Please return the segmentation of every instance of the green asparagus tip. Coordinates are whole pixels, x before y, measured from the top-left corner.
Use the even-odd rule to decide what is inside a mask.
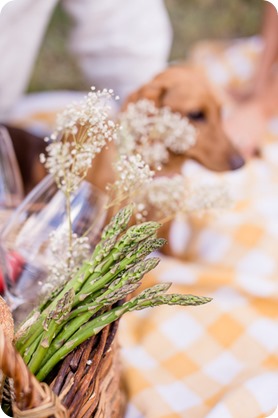
[[[101,236],[101,240],[105,240],[115,234],[118,234],[124,230],[125,230],[132,215],[134,208],[134,204],[132,203],[123,208],[113,217],[109,223],[104,229]]]
[[[195,296],[193,295],[169,294],[162,294],[154,295],[154,293],[151,297],[143,299],[139,299],[136,307],[134,308],[137,310],[143,309],[148,306],[154,307],[161,305],[169,305],[190,306],[194,306],[206,304],[212,300],[212,298]]]
[[[72,306],[75,294],[74,290],[72,287],[70,290],[66,292],[63,296],[57,303],[55,309],[52,310],[45,319],[43,323],[43,327],[45,331],[47,331],[49,325],[52,320],[58,324],[59,324],[66,320],[70,313]]]
[[[157,250],[163,246],[167,241],[166,239],[162,238],[150,238],[150,239],[144,242],[138,246],[136,250],[139,258],[143,256],[145,256]]]
[[[125,246],[129,246],[131,244],[138,243],[154,235],[157,231],[160,226],[161,225],[156,222],[147,222],[140,224],[131,226],[123,236],[122,236],[117,245],[119,247]]]
[[[114,281],[111,285],[112,286],[121,282],[135,283],[139,280],[148,272],[156,267],[160,261],[161,260],[157,257],[152,257],[140,261],[131,267],[122,274],[119,278]]]
[[[141,301],[152,300],[152,298],[160,295],[163,294],[171,287],[172,283],[160,283],[144,290],[138,295],[133,299],[139,302]]]

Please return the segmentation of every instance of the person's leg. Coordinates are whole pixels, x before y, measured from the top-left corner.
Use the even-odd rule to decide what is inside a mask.
[[[6,116],[24,91],[28,83],[35,59],[50,16],[54,7],[58,0],[14,0],[6,5],[0,14],[0,58],[1,62],[0,67],[0,120],[4,120]]]
[[[64,5],[69,14],[73,17],[75,25],[72,32],[70,45],[89,83],[99,88],[113,88],[116,94],[120,95],[121,101],[129,93],[148,80],[165,67],[171,43],[172,35],[169,19],[162,0],[63,0]]]

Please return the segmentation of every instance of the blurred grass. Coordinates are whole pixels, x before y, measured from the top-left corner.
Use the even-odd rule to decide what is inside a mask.
[[[71,22],[69,18],[64,12],[60,6],[58,6],[55,11],[51,20],[40,51],[31,79],[29,87],[29,92],[60,89],[79,90],[86,90],[88,87],[83,78],[73,57],[72,57],[67,49],[67,43],[69,31],[71,26]]]
[[[174,34],[174,41],[170,59],[180,59],[185,57],[193,43],[202,39],[224,39],[234,37],[249,36],[258,32],[259,30],[263,4],[263,0],[165,0],[172,23]],[[66,44],[71,24],[70,20],[59,5],[54,13],[47,32],[30,82],[29,91],[36,91],[60,89],[83,90],[89,87],[83,78],[74,59],[67,50]]]
[[[173,27],[174,33],[174,40],[171,55],[171,59],[179,59],[185,56],[192,44],[202,39],[225,39],[244,36],[249,36],[257,33],[260,29],[260,24],[263,6],[263,1],[259,0],[164,0],[169,12]]]

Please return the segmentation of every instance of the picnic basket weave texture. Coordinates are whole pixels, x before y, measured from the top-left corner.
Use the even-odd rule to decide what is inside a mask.
[[[117,322],[104,329],[96,336],[86,341],[65,358],[49,379],[48,384],[38,382],[34,376],[30,373],[22,358],[15,350],[11,343],[5,339],[4,334],[0,333],[0,367],[11,383],[13,417],[18,418],[94,418],[110,417],[115,418],[122,417],[124,412],[125,398],[121,389],[120,373],[119,348],[115,337],[117,329]]]

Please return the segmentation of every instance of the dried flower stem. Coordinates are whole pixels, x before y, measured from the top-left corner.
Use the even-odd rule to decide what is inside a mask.
[[[113,121],[109,119],[110,107],[109,103],[114,95],[112,90],[95,91],[92,87],[92,91],[81,101],[67,107],[66,110],[57,116],[56,128],[51,137],[52,142],[46,148],[48,155],[41,154],[41,162],[44,163],[49,172],[54,178],[59,189],[64,193],[66,201],[66,213],[68,225],[68,247],[63,257],[67,265],[67,271],[70,275],[70,269],[71,263],[74,258],[73,252],[75,247],[74,236],[72,228],[71,199],[72,194],[76,191],[86,176],[89,169],[94,158],[108,142],[115,138],[117,126]],[[65,276],[61,272],[61,277]]]

